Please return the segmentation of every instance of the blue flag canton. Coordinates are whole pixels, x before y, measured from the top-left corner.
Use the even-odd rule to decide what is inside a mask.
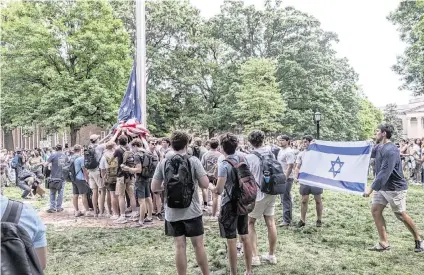
[[[337,176],[337,174],[339,174],[340,173],[342,168],[344,164],[344,162],[341,162],[340,157],[337,157],[336,161],[331,161],[331,169],[328,171],[333,173],[333,178]],[[336,165],[338,169],[336,171]]]

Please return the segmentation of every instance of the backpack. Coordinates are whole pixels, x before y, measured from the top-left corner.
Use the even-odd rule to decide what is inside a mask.
[[[234,161],[227,158],[228,159],[223,160],[227,162],[232,166],[232,171],[235,176],[233,179],[234,186],[230,194],[225,187],[225,190],[231,201],[236,207],[237,215],[246,215],[250,213],[254,209],[257,193],[257,189],[258,185],[247,164],[242,161],[236,164]]]
[[[190,156],[186,155],[182,156],[177,154],[178,155],[173,156],[170,160],[166,160],[164,167],[165,175],[165,179],[164,183],[165,189],[165,196],[168,208],[186,208],[190,206],[192,201],[193,195],[195,191],[195,186],[192,175],[191,171]]]
[[[3,216],[1,219],[1,274],[33,275],[44,274],[39,261],[38,257],[35,252],[32,241],[27,231],[22,226],[18,224],[23,208],[23,203],[13,200],[9,200]]]
[[[263,193],[272,195],[283,194],[285,190],[285,186],[286,178],[282,167],[280,163],[279,163],[271,152],[269,154],[263,155],[255,151],[251,152],[260,159],[261,163],[261,169],[263,177],[262,183],[260,187],[261,192]]]
[[[135,161],[134,152],[131,150],[127,150],[126,148],[122,147],[120,148],[124,151],[123,156],[123,164],[131,168],[134,168],[135,166]]]
[[[75,182],[76,180],[76,175],[83,169],[81,168],[77,173],[75,170],[75,160],[80,156],[75,156],[77,157],[72,157],[63,165],[62,170],[63,179],[66,181],[71,182]]]
[[[214,183],[216,180],[216,174],[218,159],[219,155],[217,154],[207,153],[209,154],[205,155],[205,170],[209,179],[209,182]]]
[[[84,167],[87,169],[95,169],[99,167],[99,161],[96,156],[96,150],[97,145],[90,144],[85,150],[84,148]]]
[[[19,156],[17,153],[13,158],[11,162],[11,167],[12,169],[16,169],[19,164]]]
[[[280,151],[280,148],[276,146],[272,146],[271,151],[275,157],[275,159],[278,159],[278,155]]]
[[[108,167],[106,170],[105,181],[106,184],[112,184],[116,182],[116,180],[118,172],[118,160],[117,158],[112,156],[110,157],[105,155],[104,157],[107,163]]]
[[[148,151],[143,149],[142,151],[139,151],[134,154],[140,159],[141,167],[142,165],[142,170],[140,174],[141,177],[146,178],[152,178],[154,174],[157,165],[159,161],[159,157],[152,153]]]

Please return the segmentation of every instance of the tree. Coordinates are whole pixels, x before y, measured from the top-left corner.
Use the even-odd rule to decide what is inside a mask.
[[[397,26],[400,33],[401,40],[407,44],[407,46],[403,54],[397,58],[397,64],[393,66],[393,70],[399,74],[402,77],[403,83],[399,89],[411,91],[415,96],[424,94],[424,2],[420,1],[402,1],[396,10],[389,15],[388,19]]]
[[[399,116],[399,114],[397,110],[397,105],[395,104],[389,104],[385,106],[384,115],[384,122],[393,125],[394,129],[391,140],[395,141],[399,141],[402,137],[403,126],[402,125],[402,121]]]
[[[375,130],[376,130],[378,126],[383,120],[383,115],[382,111],[375,107],[368,99],[364,97],[360,101],[361,108],[358,114],[360,123],[359,134],[359,140],[368,140],[374,138],[375,134]]]
[[[275,62],[271,60],[262,58],[252,58],[245,62],[241,67],[239,73],[240,84],[236,84],[234,88],[235,92],[236,103],[233,109],[233,114],[239,124],[243,127],[245,132],[249,132],[255,129],[263,130],[265,132],[277,133],[281,128],[281,119],[285,106],[278,88],[278,84],[275,77],[276,69]]]
[[[91,123],[103,126],[110,126],[115,120],[118,107],[127,83],[131,65],[129,38],[120,21],[113,16],[111,7],[105,0],[93,1],[76,0],[78,1],[63,1],[10,3],[7,8],[2,10],[2,52],[3,56],[2,87],[7,94],[8,102],[2,106],[12,119],[8,122],[15,126],[36,122],[51,132],[61,128],[70,128],[71,144],[75,144],[77,131],[83,126]]]

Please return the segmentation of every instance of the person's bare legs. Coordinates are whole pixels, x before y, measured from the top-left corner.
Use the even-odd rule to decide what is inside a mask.
[[[177,274],[180,275],[186,275],[187,269],[186,245],[186,237],[184,236],[174,237],[174,243],[176,251],[175,259],[177,270]]]
[[[98,189],[100,194],[99,195],[99,208],[100,214],[104,214],[105,206],[106,190],[106,188],[104,187]]]
[[[98,200],[99,196],[98,189],[96,188],[92,188],[92,194],[93,192],[92,196],[93,208],[95,217],[97,216],[98,212]]]
[[[252,257],[254,257],[259,256],[259,252],[257,246],[257,234],[255,229],[255,225],[256,219],[249,217],[249,226],[248,230],[249,234],[250,242],[252,249]],[[242,239],[240,236],[240,240],[242,243]]]
[[[237,275],[237,239],[235,238],[233,239],[227,239],[228,249],[228,256],[230,268],[230,274],[233,275]],[[245,254],[246,256],[246,251]]]
[[[106,189],[106,204],[107,210],[109,215],[112,215],[111,198],[111,195],[109,190]]]
[[[203,275],[209,275],[209,273],[208,262],[206,253],[203,240],[203,235],[199,235],[201,236],[191,237],[191,241],[194,249],[195,251],[196,259],[197,263],[201,270]]]
[[[122,195],[118,195],[119,206],[120,214],[121,216],[125,216],[126,204],[126,200],[125,193]]]
[[[243,244],[244,255],[246,270],[247,273],[250,274],[252,273],[252,246],[250,240],[249,235],[240,235],[241,240]],[[237,248],[236,250],[236,258],[237,256]]]
[[[317,220],[322,221],[322,215],[323,209],[322,196],[320,195],[314,195],[314,197],[316,204]]]
[[[414,238],[414,240],[421,240],[418,230],[414,222],[409,215],[406,214],[406,212],[401,212],[403,213],[395,213],[396,218],[403,222],[405,226],[406,226],[413,236]]]
[[[216,217],[218,208],[219,199],[219,195],[214,193],[212,195],[212,216],[215,217]]]
[[[143,198],[139,198],[138,200],[140,207],[140,214],[139,221],[142,223],[144,223],[144,219],[146,212],[146,199]]]
[[[133,213],[134,212],[136,211],[136,200],[134,195],[134,191],[132,187],[130,187],[127,183],[126,185],[126,190],[130,199],[130,205]],[[125,213],[125,208],[124,211]]]
[[[389,245],[388,242],[387,237],[386,224],[385,220],[382,214],[385,207],[385,205],[375,204],[373,204],[371,208],[372,215],[379,235],[379,241],[381,245],[385,247]]]
[[[110,192],[111,201],[111,205],[113,213],[113,215],[118,215],[120,214],[119,209],[119,205],[118,207],[119,201],[118,203],[119,199],[118,197],[115,193],[115,191],[110,191],[109,194]]]
[[[83,194],[81,195],[82,199],[82,203],[85,210],[87,212],[89,211],[89,207],[88,202],[87,194]]]
[[[78,194],[74,194],[72,200],[74,208],[74,209],[77,213],[79,211],[78,202],[79,195]]]
[[[152,196],[154,200],[153,203],[154,201],[154,205],[156,208],[156,212],[157,214],[161,213],[162,205],[162,203],[160,193],[152,193]]]
[[[308,205],[309,199],[309,195],[302,195],[301,202],[301,220],[304,222],[306,222],[306,216]]]
[[[269,255],[275,255],[276,246],[277,240],[277,230],[276,228],[274,216],[264,216],[265,221],[267,228],[268,233],[269,251]],[[249,229],[249,234],[250,232],[250,227]]]
[[[148,219],[152,219],[153,206],[152,197],[149,197],[145,199],[145,204],[147,216]],[[144,216],[143,217],[144,219]]]

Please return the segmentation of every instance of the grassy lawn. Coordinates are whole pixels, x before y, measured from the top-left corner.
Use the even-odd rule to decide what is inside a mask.
[[[289,228],[285,229],[278,228],[277,265],[254,267],[254,274],[424,274],[424,253],[418,254],[413,252],[414,243],[409,233],[402,223],[396,220],[390,210],[386,211],[386,217],[392,252],[386,253],[367,252],[366,248],[378,240],[370,212],[370,200],[361,197],[326,191],[323,196],[324,206],[324,226],[319,229],[315,227],[315,208],[312,199],[309,204],[308,223],[304,229]],[[115,229],[111,228],[92,228],[48,225],[47,233],[49,253],[47,274],[168,274],[176,274],[172,239],[165,236],[162,227],[141,230],[136,228]],[[227,260],[221,252],[225,247],[225,240],[220,238],[217,223],[208,221],[205,224],[205,243],[211,271],[215,274],[228,274]],[[424,192],[421,186],[410,186],[407,208],[410,215],[415,221],[421,232],[424,233],[424,215],[423,210]],[[264,222],[260,222],[257,227],[261,254],[267,251],[267,240]],[[200,274],[195,262],[194,251],[188,243],[188,274]],[[16,188],[6,188],[5,195],[12,198],[18,198],[21,192]],[[299,199],[296,195],[294,210],[295,222],[299,219]],[[37,208],[45,207],[47,199],[31,202]],[[244,271],[244,262],[239,260],[239,274]],[[70,200],[70,190],[68,186],[65,199]],[[278,219],[281,215],[281,207],[278,203]],[[298,186],[294,186],[294,191],[297,195]]]

